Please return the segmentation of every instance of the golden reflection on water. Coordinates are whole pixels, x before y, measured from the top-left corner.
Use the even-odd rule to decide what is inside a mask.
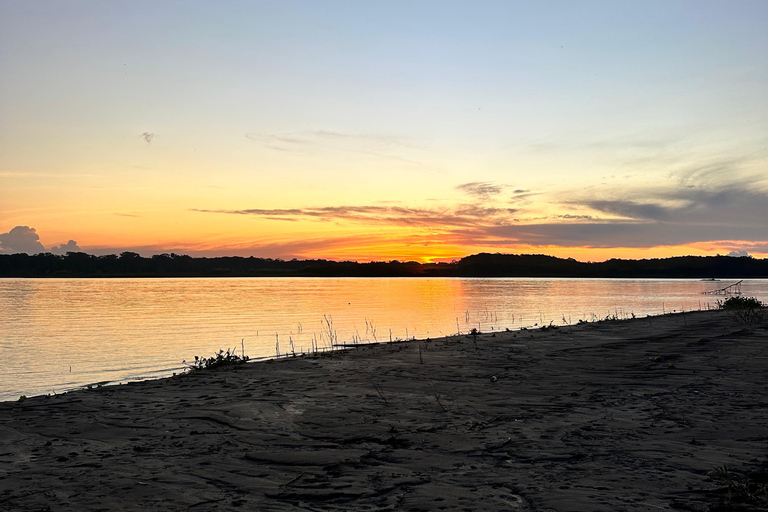
[[[0,309],[3,313],[0,350],[5,369],[0,375],[0,399],[58,391],[95,382],[154,377],[181,370],[181,360],[214,354],[219,348],[244,347],[250,357],[273,357],[277,341],[283,353],[290,352],[291,340],[295,351],[308,350],[316,342],[320,347],[328,345],[328,325],[324,319],[330,320],[340,343],[440,337],[477,328],[483,331],[592,319],[614,316],[623,317],[713,307],[717,298],[700,294],[722,284],[688,280],[493,279],[335,278],[237,278],[223,279],[0,279]],[[768,299],[768,281],[754,280],[744,283],[744,294]]]

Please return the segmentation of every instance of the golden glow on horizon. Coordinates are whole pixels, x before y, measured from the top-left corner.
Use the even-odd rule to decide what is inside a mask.
[[[584,262],[599,262],[611,259],[645,259],[666,258],[682,256],[711,256],[728,254],[729,250],[721,248],[704,248],[696,246],[671,246],[647,248],[603,248],[581,247],[563,247],[551,246],[541,247],[524,245],[504,248],[476,246],[472,247],[450,246],[439,246],[436,251],[432,248],[404,247],[393,247],[387,245],[358,249],[347,249],[335,252],[307,252],[301,257],[308,259],[350,260],[363,262],[372,261],[416,261],[421,263],[448,262],[479,253],[534,254],[540,254],[564,258],[570,258]],[[750,252],[750,255],[756,258],[768,258],[768,253]]]
[[[467,235],[466,230],[415,227],[398,225],[362,225],[345,221],[301,220],[271,220],[248,215],[204,213],[177,209],[178,204],[166,209],[138,209],[108,212],[89,210],[23,212],[17,219],[31,218],[30,224],[36,229],[45,248],[75,239],[84,252],[94,251],[101,253],[128,250],[146,254],[165,252],[196,255],[231,255],[289,259],[293,258],[364,261],[390,261],[447,262],[477,253],[542,254],[585,261],[603,261],[609,259],[647,259],[689,255],[708,256],[746,249],[752,257],[765,258],[768,254],[759,250],[754,242],[734,240],[641,248],[624,247],[561,246],[554,244],[538,245],[485,237],[464,239]]]

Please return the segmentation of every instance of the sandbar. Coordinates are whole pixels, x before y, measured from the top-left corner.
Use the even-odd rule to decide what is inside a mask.
[[[317,357],[298,357],[226,367],[163,379],[0,403],[0,511],[175,511],[182,510],[335,511],[587,511],[710,510],[727,499],[723,484],[707,475],[724,466],[758,480],[768,474],[768,323],[744,323],[725,311],[706,311],[586,324],[362,346]],[[753,503],[743,510],[765,510]]]

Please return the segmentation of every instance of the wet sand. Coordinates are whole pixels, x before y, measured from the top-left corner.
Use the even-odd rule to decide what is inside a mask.
[[[497,511],[532,510],[606,511],[708,510],[724,496],[706,475],[718,465],[763,476],[768,472],[768,323],[742,324],[723,311],[585,324],[545,331],[508,332],[366,346],[316,358],[305,357],[242,365],[175,377],[0,404],[0,510],[31,511],[145,510],[150,511],[204,510]]]

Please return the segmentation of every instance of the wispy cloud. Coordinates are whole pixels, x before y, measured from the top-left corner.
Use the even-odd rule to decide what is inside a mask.
[[[409,235],[411,244],[451,244],[467,247],[497,247],[512,251],[517,247],[546,246],[612,248],[642,248],[704,244],[722,244],[723,252],[746,250],[752,253],[762,253],[768,240],[768,191],[760,177],[754,177],[740,169],[732,170],[727,177],[718,176],[717,166],[698,166],[670,183],[623,188],[595,187],[585,190],[544,193],[488,181],[474,181],[457,185],[455,189],[466,196],[452,203],[432,202],[426,207],[412,207],[400,204],[355,205],[273,209],[194,210],[199,212],[235,215],[249,215],[271,220],[349,223],[359,225],[421,228]],[[505,190],[511,190],[511,196],[506,197]]]
[[[501,193],[504,186],[490,182],[469,182],[457,186],[454,188],[480,200],[486,200]]]
[[[262,134],[254,132],[245,133],[246,138],[252,141],[260,143],[266,147],[273,149],[286,150],[296,149],[296,147],[311,144],[311,140],[288,133],[289,134]]]
[[[522,189],[515,189],[509,199],[509,203],[520,207],[522,207],[532,203],[531,197],[542,195],[542,192],[534,192],[530,190]]]
[[[257,216],[267,219],[293,220],[308,219],[323,221],[343,221],[366,224],[440,228],[449,229],[457,227],[471,227],[496,225],[511,221],[511,216],[515,213],[515,209],[484,207],[472,204],[461,204],[450,208],[438,209],[375,205],[371,206],[345,206],[281,209],[208,210],[200,209],[192,209],[198,212]]]
[[[639,203],[628,200],[593,200],[583,203],[588,207],[602,212],[635,219],[641,219],[664,220],[669,218],[669,210],[660,206],[655,204],[645,203]]]
[[[544,137],[533,140],[521,146],[522,150],[534,153],[550,153],[596,152],[613,154],[619,158],[628,162],[636,162],[638,158],[642,160],[649,158],[665,158],[670,149],[681,143],[682,136],[678,133],[655,137],[649,137],[643,133],[622,134],[611,137],[596,137],[590,133],[573,132],[549,137]]]
[[[709,249],[715,248],[714,249],[721,253],[729,252],[748,253],[748,254],[757,253],[768,254],[768,240],[758,241],[728,240],[716,241],[706,244]]]
[[[593,199],[589,198],[569,202],[602,212],[620,216],[628,219],[690,224],[704,224],[714,226],[748,226],[759,227],[765,224],[764,220],[768,214],[768,193],[757,187],[739,184],[726,184],[718,187],[706,188],[671,188],[650,190],[636,189],[631,195],[644,198],[640,200],[620,198],[614,199]]]
[[[0,178],[52,178],[56,179],[83,178],[97,178],[101,176],[93,174],[63,172],[59,173],[55,172],[44,172],[0,171]]]
[[[513,240],[517,242],[536,245],[557,245],[567,247],[646,247],[688,245],[692,243],[755,237],[759,240],[768,240],[768,229],[763,229],[757,232],[749,228],[714,228],[704,225],[664,224],[602,222],[598,223],[540,224],[497,227],[487,230],[487,234],[503,240]]]
[[[768,190],[768,176],[765,172],[763,161],[761,166],[760,160],[753,155],[739,155],[737,156],[723,156],[712,158],[706,161],[690,165],[686,165],[679,169],[672,172],[672,177],[677,180],[680,185],[686,188],[720,189],[725,188],[729,189],[758,188]],[[758,169],[752,169],[757,164]]]
[[[245,138],[260,145],[265,148],[285,152],[304,154],[326,151],[372,156],[377,158],[405,163],[429,171],[429,166],[424,164],[421,160],[424,154],[430,151],[426,148],[415,143],[407,137],[394,135],[356,134],[339,132],[328,130],[314,130],[297,133],[273,133],[249,132],[245,134]]]
[[[315,130],[297,133],[273,133],[249,132],[244,135],[249,140],[263,144],[270,147],[283,145],[282,149],[290,149],[290,146],[312,146],[347,147],[351,150],[360,150],[355,148],[375,146],[382,148],[404,148],[420,150],[426,149],[409,141],[406,137],[389,135],[354,134],[323,130]]]
[[[309,133],[321,139],[330,139],[351,141],[356,143],[365,142],[385,147],[395,147],[411,149],[421,151],[429,151],[426,147],[415,142],[411,138],[404,136],[380,134],[355,134],[324,130],[316,130]]]
[[[641,187],[629,190],[615,190],[603,192],[611,198],[586,197],[562,202],[560,206],[578,210],[571,214],[559,214],[551,221],[520,223],[486,229],[485,234],[500,240],[512,240],[522,243],[546,245],[607,247],[648,247],[689,244],[722,240],[768,240],[768,224],[764,221],[768,216],[768,193],[761,186],[762,182],[746,179],[741,175],[731,173],[731,180],[727,182],[721,177],[716,180],[695,180],[696,186]],[[705,176],[718,172],[712,168],[701,169]],[[592,215],[583,210],[590,210],[598,214]]]

